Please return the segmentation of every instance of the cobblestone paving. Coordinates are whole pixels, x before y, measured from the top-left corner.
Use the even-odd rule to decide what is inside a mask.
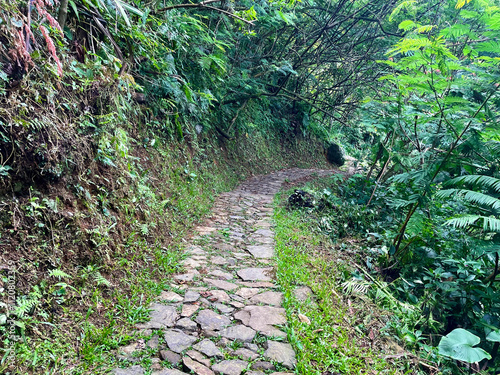
[[[145,330],[146,334],[156,333],[148,342],[132,344],[119,350],[118,358],[133,360],[132,353],[149,348],[153,349],[159,354],[153,360],[153,375],[179,375],[193,373],[199,375],[235,375],[292,374],[296,364],[296,356],[282,327],[286,324],[285,310],[281,306],[283,296],[273,281],[274,263],[274,235],[271,224],[272,206],[273,197],[285,181],[293,181],[315,173],[327,176],[331,171],[291,169],[253,178],[231,192],[220,195],[215,203],[211,218],[196,230],[198,235],[193,238],[187,249],[189,257],[183,261],[185,273],[174,276],[176,284],[172,286],[180,292],[164,291],[152,306],[151,318],[149,322],[137,325],[137,329]],[[113,370],[115,375],[140,375],[146,372],[139,364],[126,368]],[[166,361],[172,368],[163,368]]]

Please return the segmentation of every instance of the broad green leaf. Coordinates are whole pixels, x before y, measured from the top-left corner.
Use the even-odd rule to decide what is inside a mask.
[[[480,343],[480,338],[466,330],[461,328],[459,328],[454,330],[442,338],[438,346],[439,354],[461,361],[469,363],[477,363],[484,359],[491,359],[491,355],[482,349],[473,347]]]
[[[500,342],[500,331],[492,331],[486,336],[486,340],[494,342]]]

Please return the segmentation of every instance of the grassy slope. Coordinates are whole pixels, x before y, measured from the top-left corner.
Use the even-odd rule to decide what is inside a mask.
[[[288,336],[297,353],[298,359],[297,372],[301,374],[395,374],[405,373],[399,368],[404,366],[386,361],[383,356],[391,353],[384,352],[383,340],[378,335],[380,316],[387,314],[380,311],[369,301],[357,301],[343,293],[341,282],[343,273],[351,274],[349,267],[337,259],[330,239],[319,231],[315,220],[306,212],[299,210],[289,210],[286,206],[286,199],[293,190],[277,195],[275,203],[276,247],[278,267],[277,278],[285,295],[284,304],[288,319]],[[297,300],[292,291],[299,286],[309,286],[315,295],[315,301],[310,299],[304,303]]]

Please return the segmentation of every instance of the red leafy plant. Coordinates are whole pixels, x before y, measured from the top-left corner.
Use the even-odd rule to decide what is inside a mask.
[[[28,0],[28,12],[27,19],[24,20],[21,30],[14,32],[13,45],[9,52],[14,61],[20,66],[25,66],[29,67],[34,65],[30,55],[31,47],[30,41],[36,42],[31,27],[31,9],[35,7],[38,15],[38,27],[46,43],[48,51],[54,60],[57,66],[57,73],[61,78],[63,74],[62,64],[57,54],[55,44],[47,28],[43,23],[48,22],[52,29],[56,30],[63,36],[62,29],[57,20],[46,10],[56,4],[57,0],[53,3],[49,0]]]

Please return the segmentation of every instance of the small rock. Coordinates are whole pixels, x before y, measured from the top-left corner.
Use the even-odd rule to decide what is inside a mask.
[[[203,281],[219,289],[222,289],[228,291],[233,290],[238,288],[238,285],[235,284],[227,281],[222,280],[210,279],[207,278],[202,280],[205,280]]]
[[[194,345],[193,348],[206,355],[206,356],[211,357],[222,358],[223,356],[222,352],[220,350],[213,341],[212,341],[208,339],[205,339],[200,342]]]
[[[229,273],[221,271],[222,270],[215,270],[211,272],[210,271],[209,275],[214,276],[220,279],[226,280],[230,280],[233,279],[233,275]]]
[[[259,346],[257,344],[251,343],[244,343],[244,347],[245,347],[255,352],[258,352],[259,350]]]
[[[198,310],[199,306],[197,305],[183,305],[182,307],[181,316],[184,317],[189,317],[191,316]]]
[[[244,342],[251,342],[256,335],[256,331],[244,325],[239,325],[229,327],[221,331],[220,334],[223,337],[234,340],[238,340]]]
[[[274,254],[274,247],[271,245],[256,245],[252,246],[247,246],[247,249],[255,258],[260,259],[269,259],[273,258]]]
[[[159,297],[159,299],[164,301],[173,303],[180,302],[184,299],[179,295],[177,293],[170,291],[162,291]]]
[[[113,370],[113,374],[116,375],[143,375],[144,373],[144,369],[139,365],[135,365],[125,369],[117,368]]]
[[[278,286],[277,285],[271,282],[259,281],[261,282],[248,282],[242,281],[237,283],[239,284],[239,285],[252,288],[275,288]]]
[[[262,291],[258,288],[248,288],[244,287],[235,292],[235,294],[243,298],[248,299],[254,296],[260,292]]]
[[[166,361],[175,366],[176,365],[177,365],[181,362],[181,358],[182,359],[180,355],[170,350],[161,350],[160,353],[160,358],[164,361]]]
[[[219,265],[223,265],[228,264],[228,260],[225,258],[221,256],[214,256],[216,257],[212,257],[210,261],[214,264]]]
[[[216,374],[225,375],[241,375],[242,371],[246,369],[248,362],[240,360],[226,360],[212,366],[212,368]]]
[[[188,318],[182,318],[176,322],[175,327],[184,331],[190,332],[194,332],[197,331],[198,327],[197,324],[190,319]]]
[[[276,362],[280,363],[288,369],[292,369],[296,364],[295,352],[294,351],[290,344],[267,340],[267,349],[265,352],[265,356]]]
[[[195,374],[200,375],[214,375],[214,372],[204,365],[200,363],[195,361],[188,357],[184,357],[183,360],[184,365],[190,370],[194,372]]]
[[[181,263],[185,268],[190,269],[194,269],[199,268],[205,265],[206,263],[206,262],[198,260],[192,258],[188,258],[182,261],[181,262]]]
[[[176,369],[162,369],[164,370],[152,372],[152,374],[150,375],[187,375],[187,374]]]
[[[232,306],[236,308],[243,308],[245,305],[243,303],[235,301],[231,301],[233,302],[228,303]]]
[[[174,276],[174,280],[175,280],[179,283],[185,283],[192,282],[194,278],[200,274],[199,272],[193,269],[193,270],[183,274],[177,275]]]
[[[138,324],[137,323],[136,328],[143,329],[159,329],[171,327],[173,326],[178,317],[177,311],[175,306],[168,306],[156,303],[149,307],[153,310],[149,313],[151,318],[149,322]]]
[[[190,290],[186,292],[184,298],[184,303],[190,303],[195,302],[200,298],[200,294],[194,291]]]
[[[152,338],[148,340],[147,345],[148,347],[153,349],[157,349],[159,345],[159,339],[158,335],[155,335],[151,337]]]
[[[272,280],[271,276],[269,275],[272,271],[274,269],[270,267],[268,268],[248,268],[242,269],[237,272],[238,276],[245,281],[268,281]]]
[[[191,336],[186,334],[179,330],[172,329],[165,332],[165,340],[169,348],[173,351],[177,353],[181,353],[181,352],[189,347],[197,340],[196,337]]]
[[[160,359],[158,358],[152,358],[151,361],[151,370],[155,371],[162,370],[162,365],[160,363]]]
[[[221,290],[211,290],[210,292],[212,297],[215,299],[213,302],[229,302],[231,299],[227,293],[225,291]]]
[[[258,361],[254,363],[253,363],[251,367],[254,370],[270,371],[274,371],[275,370],[275,366],[271,363],[266,361]]]
[[[283,295],[281,292],[267,291],[266,292],[253,296],[250,300],[250,302],[255,303],[259,303],[271,305],[277,305],[277,306],[281,305],[283,297]]]
[[[189,350],[185,353],[194,360],[199,362],[206,366],[210,367],[211,363],[211,361],[207,358],[206,358],[199,352],[195,350]]]
[[[265,335],[270,336],[286,337],[285,333],[274,327],[274,325],[281,325],[286,323],[285,310],[282,308],[267,306],[247,306],[235,314],[234,313],[234,318],[242,321],[242,323]]]
[[[219,303],[215,303],[213,306],[222,313],[224,314],[228,314],[234,311],[234,308],[228,306],[224,304]]]
[[[254,360],[259,357],[259,354],[256,353],[248,349],[244,348],[240,348],[233,352],[232,351],[232,355],[239,356],[244,360]]]
[[[196,318],[196,322],[200,324],[201,328],[204,330],[220,330],[222,329],[231,323],[231,321],[227,316],[220,315],[209,309],[206,309],[199,312]]]

